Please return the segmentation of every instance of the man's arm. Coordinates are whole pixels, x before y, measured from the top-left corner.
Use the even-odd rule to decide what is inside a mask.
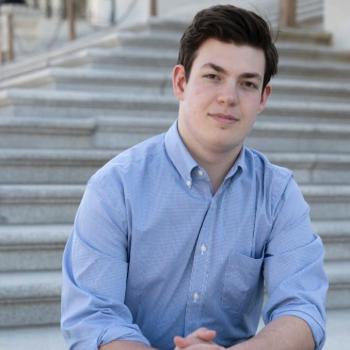
[[[315,350],[315,344],[311,330],[305,321],[296,317],[290,316],[284,316],[272,321],[266,326],[255,336],[249,340],[234,346],[227,348],[234,350]],[[176,350],[180,349],[193,350],[197,349],[201,350],[210,344],[215,345],[212,341],[214,336],[208,337],[205,339],[201,338],[200,330],[199,330],[185,338],[179,337],[175,337]],[[122,348],[107,348],[104,350],[117,350]],[[207,333],[211,332],[215,335],[215,332],[210,330],[206,330]],[[136,350],[139,348],[132,348],[132,350]],[[123,349],[128,350],[128,348]]]
[[[68,346],[77,350],[84,350],[110,343],[116,340],[125,340],[150,345],[137,324],[133,322],[133,317],[129,307],[125,304],[126,280],[128,272],[127,244],[127,220],[122,185],[111,177],[105,176],[102,181],[90,180],[83,197],[75,220],[74,229],[66,245],[63,257],[61,327]]]
[[[266,326],[254,337],[247,341],[231,347],[228,349],[237,350],[315,350],[315,344],[312,333],[306,322],[296,317],[290,316],[284,316],[272,321]]]
[[[144,344],[139,342],[127,341],[113,341],[113,342],[103,345],[98,349],[101,350],[158,350],[154,348],[152,348]]]

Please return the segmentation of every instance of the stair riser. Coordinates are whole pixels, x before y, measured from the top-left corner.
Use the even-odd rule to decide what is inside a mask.
[[[330,81],[342,82],[347,83],[349,82],[350,72],[350,67],[347,69],[341,68],[337,68],[323,67],[319,68],[316,66],[312,68],[306,67],[297,67],[289,65],[281,64],[279,66],[279,76],[286,78],[303,79],[308,78],[314,81],[324,82],[325,80]]]
[[[347,134],[332,133],[330,130],[327,134],[316,132],[307,132],[280,130],[265,130],[258,128],[252,130],[251,134],[247,139],[247,145],[263,152],[302,152],[325,153],[335,153],[339,152],[344,153],[350,152],[350,139]],[[116,148],[118,149],[127,148],[152,136],[166,131],[171,124],[171,120],[168,125],[161,129],[150,129],[149,132],[141,132],[133,131],[132,126],[127,130],[121,130],[116,126],[106,127],[102,126],[98,129],[94,139],[95,146],[102,148]]]
[[[176,53],[172,58],[157,56],[152,57],[124,56],[126,57],[114,55],[104,56],[96,54],[92,54],[85,57],[66,58],[57,62],[58,66],[67,67],[89,67],[93,69],[100,69],[119,70],[121,69],[134,71],[138,71],[142,74],[145,68],[148,68],[155,72],[161,71],[161,72],[170,74],[172,68],[176,63]]]
[[[61,269],[63,249],[64,249],[64,243],[59,246],[53,246],[40,247],[34,246],[29,250],[28,244],[25,250],[20,247],[15,248],[12,246],[7,247],[3,246],[0,252],[0,272],[19,271],[57,270]],[[350,232],[348,238],[349,239],[338,242],[329,242],[327,238],[323,238],[325,249],[325,261],[345,261],[350,259]]]
[[[348,55],[336,54],[329,52],[316,52],[310,51],[306,49],[296,49],[282,46],[277,43],[277,47],[279,54],[281,58],[296,59],[308,61],[322,61],[343,62],[348,63],[350,58]],[[149,49],[168,50],[172,50],[176,51],[178,49],[179,45],[180,36],[169,39],[161,39],[159,38],[155,39],[150,36],[146,38],[135,38],[122,40],[122,46],[126,48],[142,48]]]
[[[49,82],[36,82],[34,79],[32,83],[27,82],[25,85],[18,85],[28,88],[43,88],[55,91],[74,91],[95,92],[95,91],[111,93],[125,93],[126,91],[131,94],[149,94],[173,96],[172,84],[170,78],[163,81],[154,81],[148,82],[142,80],[142,75],[139,80],[128,80],[124,79],[112,81],[104,81],[89,79],[84,80],[72,78],[53,77]],[[314,88],[310,89],[299,86],[291,87],[279,86],[276,82],[273,86],[273,93],[270,100],[280,101],[282,98],[286,100],[310,101],[331,102],[346,102],[350,97],[350,91],[340,90],[326,90]]]
[[[170,74],[172,68],[176,63],[176,58],[172,59],[166,58],[155,58],[123,57],[114,56],[106,57],[95,55],[93,56],[73,59],[67,59],[60,61],[59,65],[63,67],[72,67],[76,66],[94,69],[116,70],[121,69],[135,71],[142,73],[147,67],[156,72],[161,72],[166,74]],[[319,68],[316,66],[310,68],[306,67],[297,67],[287,64],[282,61],[279,65],[279,71],[278,76],[283,77],[287,77],[303,79],[308,78],[317,81],[322,82],[326,79],[337,81],[342,81],[348,83],[350,76],[350,69],[338,68],[340,69],[324,68],[325,67]]]
[[[173,102],[137,101],[132,102],[124,100],[116,101],[112,101],[108,100],[104,102],[98,101],[99,106],[88,106],[88,101],[62,101],[58,102],[54,100],[49,101],[37,99],[34,101],[17,99],[9,105],[5,106],[0,109],[0,116],[10,117],[11,116],[25,117],[32,116],[42,116],[49,115],[53,117],[72,118],[83,118],[101,116],[127,116],[175,118],[178,112],[178,105],[174,98]],[[272,121],[299,122],[324,122],[345,123],[350,124],[350,110],[332,112],[327,110],[299,109],[290,109],[269,105],[263,113],[260,120]]]
[[[161,82],[152,82],[146,85],[144,82],[124,81],[113,83],[107,82],[103,84],[102,81],[100,84],[92,81],[87,80],[86,82],[64,81],[66,82],[55,82],[45,86],[46,89],[62,91],[76,91],[95,92],[97,89],[99,92],[116,93],[123,93],[128,92],[128,93],[137,95],[140,94],[150,94],[172,96],[173,94],[171,83],[167,80],[165,83]],[[44,86],[37,86],[41,88]]]
[[[284,41],[302,43],[330,45],[331,41],[331,37],[326,34],[320,35],[322,34],[316,36],[308,35],[309,33],[305,30],[305,35],[301,35],[292,33],[292,34],[287,31],[281,29],[278,33],[278,41]],[[189,24],[190,23],[186,23],[180,24],[168,22],[162,23],[152,23],[147,26],[147,29],[152,33],[179,33],[179,32],[183,33]],[[276,15],[269,14],[273,17],[277,20],[277,12]],[[311,11],[315,14],[315,7],[312,7]],[[319,10],[320,14],[322,13],[322,10]]]
[[[25,224],[39,224],[68,224],[72,223],[79,204],[80,200],[75,198],[65,203],[53,203],[50,201],[38,203],[34,198],[32,202],[24,203],[21,201],[11,204],[0,204],[0,225]]]
[[[31,130],[26,134],[24,128],[17,132],[13,131],[9,132],[8,129],[0,127],[0,148],[40,148],[45,149],[49,148],[80,149],[97,147],[98,148],[122,149],[127,148],[152,136],[166,131],[171,124],[173,119],[172,118],[166,126],[159,128],[151,128],[147,131],[139,131],[131,126],[125,130],[121,127],[117,126],[106,127],[100,126],[94,134],[92,128],[90,134],[83,135],[79,134],[74,134],[74,128],[71,129],[72,135],[63,134],[58,130],[52,130],[50,134],[46,134],[38,127],[36,131]],[[263,152],[302,152],[325,153],[346,153],[350,152],[350,138],[345,134],[332,133],[331,131],[325,135],[325,133],[313,132],[296,132],[265,130],[267,131],[254,129],[247,140],[247,145]]]
[[[328,292],[327,303],[327,309],[329,310],[342,309],[350,309],[350,287],[349,282],[348,284],[341,286],[331,286]]]
[[[78,149],[83,148],[92,148],[91,137],[87,135],[63,135],[58,132],[60,131],[54,132],[48,135],[40,132],[40,127],[36,132],[30,133],[26,133],[22,130],[17,132],[14,131],[8,132],[0,127],[0,148],[41,148],[45,149],[50,148]]]
[[[114,117],[118,116],[161,117],[175,118],[177,114],[177,107],[175,104],[163,105],[158,105],[154,103],[141,103],[139,104],[130,102],[130,103],[121,102],[120,104],[114,102],[114,106],[109,107],[107,102],[105,107],[96,107],[94,108],[84,107],[84,103],[74,103],[72,106],[68,101],[66,107],[60,105],[56,106],[53,100],[51,106],[43,106],[39,101],[37,105],[29,104],[14,105],[0,108],[0,116],[28,117],[32,117],[50,115],[51,117],[70,118],[84,118],[100,116],[110,116]]]
[[[95,173],[98,168],[102,167],[109,159],[103,160],[99,163],[91,162],[92,164],[74,164],[62,164],[58,166],[55,163],[54,159],[41,163],[33,161],[32,165],[23,165],[19,162],[18,164],[9,166],[0,163],[0,183],[3,184],[76,184],[85,184],[90,177]]]
[[[0,220],[0,224],[6,225],[11,224],[50,224],[69,223],[73,222],[74,215],[81,199],[74,197],[67,199],[59,199],[59,201],[49,197],[45,196],[39,199],[35,198],[23,200],[19,199],[15,201],[5,202],[0,205],[1,213]],[[325,197],[305,195],[305,199],[311,205],[311,217],[315,220],[347,220],[350,212],[350,200],[349,196],[340,196],[342,197],[330,196]]]
[[[323,238],[323,243],[325,247],[325,260],[328,261],[349,261],[350,259],[350,234],[349,232],[348,237],[340,239],[337,241],[332,240],[325,238],[321,237]]]
[[[346,197],[339,198],[335,197],[328,196],[327,198],[311,198],[306,195],[305,198],[311,208],[311,218],[314,220],[348,220],[350,211],[350,198]]]
[[[292,132],[268,131],[264,132],[260,131],[254,131],[253,129],[252,134],[247,139],[247,145],[262,152],[300,152],[323,153],[350,153],[350,138],[345,134],[340,135],[338,134],[329,132],[327,138],[317,133],[304,133]]]
[[[58,296],[57,298],[45,301],[35,300],[19,300],[14,303],[4,303],[0,300],[0,327],[28,326],[56,324],[60,321],[60,302]]]
[[[11,161],[12,165],[6,165],[3,160],[0,164],[0,184],[85,184],[92,175],[110,159],[108,158],[102,159],[98,162],[94,161],[89,164],[89,162],[82,163],[77,160],[75,164],[72,162],[66,164],[62,163],[58,165],[54,159],[41,162],[33,160],[31,166],[28,159],[23,161],[19,160],[17,164]],[[337,170],[336,165],[330,165],[329,168],[323,169],[313,168],[311,164],[306,164],[304,169],[302,163],[280,162],[276,162],[276,164],[286,167],[292,170],[299,184],[350,184],[350,163]]]
[[[6,251],[1,249],[0,254],[0,272],[19,271],[27,271],[50,270],[60,270],[62,261],[62,256],[64,245],[57,247],[33,247],[33,249],[29,250],[30,247],[26,246],[25,249],[18,247],[17,249],[13,247],[8,247]]]

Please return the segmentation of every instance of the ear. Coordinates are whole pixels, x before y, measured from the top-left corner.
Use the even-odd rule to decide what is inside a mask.
[[[172,83],[174,95],[176,96],[179,101],[183,100],[186,86],[186,82],[185,71],[184,67],[181,65],[177,65],[173,68],[172,73]]]
[[[264,109],[268,100],[269,96],[271,95],[272,89],[271,85],[268,84],[264,89],[264,90],[261,95],[260,104],[258,111],[258,114],[260,114]]]

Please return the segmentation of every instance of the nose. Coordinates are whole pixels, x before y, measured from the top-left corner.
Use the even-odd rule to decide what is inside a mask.
[[[219,103],[223,105],[232,106],[236,105],[239,101],[238,89],[237,88],[236,84],[233,82],[226,82],[228,83],[222,85],[219,91],[217,99]]]

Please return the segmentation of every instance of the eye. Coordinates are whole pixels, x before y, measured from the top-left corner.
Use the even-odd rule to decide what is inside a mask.
[[[253,89],[255,90],[259,88],[258,84],[255,83],[250,81],[245,81],[243,82],[242,83],[243,87],[247,88],[248,89]]]
[[[206,73],[203,77],[208,79],[211,80],[215,80],[219,81],[220,79],[220,78],[217,74],[211,73],[207,74]]]

